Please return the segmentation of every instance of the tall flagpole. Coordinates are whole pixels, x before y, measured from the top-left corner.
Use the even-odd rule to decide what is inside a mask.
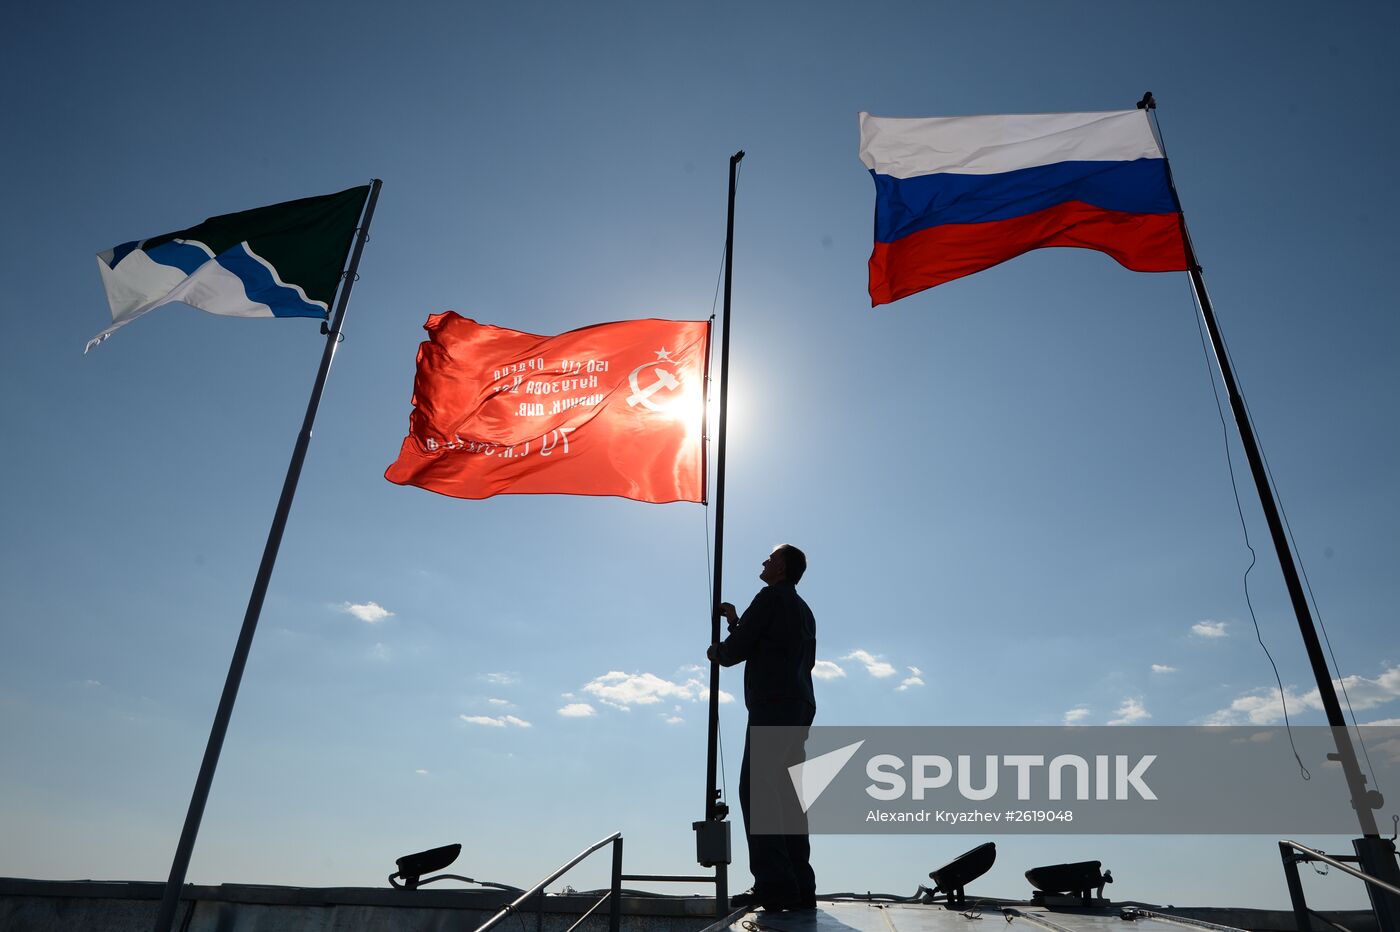
[[[724,268],[723,329],[721,340],[720,408],[717,427],[714,567],[711,622],[711,646],[716,649],[721,640],[719,607],[722,597],[723,544],[727,423],[727,397],[729,366],[734,219],[738,166],[745,154],[741,149],[729,159],[728,202]],[[727,909],[726,871],[728,860],[728,826],[719,827],[728,815],[728,806],[720,802],[717,777],[720,671],[716,650],[711,650],[708,709],[707,772],[704,822],[695,824],[697,832],[708,832],[697,839],[702,862],[706,862],[707,846],[722,836],[723,860],[711,859],[717,871],[717,912]],[[708,853],[715,854],[715,848],[709,848]]]
[[[1182,222],[1188,271],[1253,478],[1324,709],[1338,752],[1328,757],[1340,762],[1364,838],[1352,842],[1363,870],[1392,884],[1400,885],[1393,842],[1380,838],[1374,812],[1384,804],[1380,792],[1367,788],[1316,629],[1300,577],[1262,457],[1212,306],[1182,212]],[[1367,883],[1367,890],[1382,928],[1400,928],[1400,899]],[[1138,102],[1138,109],[1153,110],[1157,106],[1150,91]],[[1179,213],[1182,207],[1167,163],[1168,180]]]
[[[312,429],[341,333],[344,317],[382,182],[375,178],[371,184],[349,264],[343,277],[334,314],[326,331],[326,342],[301,429],[294,448],[223,690],[154,927],[155,932],[170,932],[194,845],[234,705],[311,437]]]

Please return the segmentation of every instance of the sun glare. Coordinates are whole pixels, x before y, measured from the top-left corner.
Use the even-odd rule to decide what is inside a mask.
[[[665,405],[665,413],[668,418],[679,421],[685,426],[687,443],[699,443],[705,406],[702,388],[698,385],[685,384],[680,392]]]

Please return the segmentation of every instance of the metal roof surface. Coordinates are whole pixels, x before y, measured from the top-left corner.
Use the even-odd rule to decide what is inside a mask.
[[[1240,927],[1206,923],[1195,920],[1149,918],[1140,916],[1129,924],[1122,915],[1124,907],[1114,906],[1072,911],[1031,906],[974,905],[963,911],[952,910],[939,905],[851,902],[821,902],[817,910],[777,913],[747,912],[727,925],[734,932],[955,932],[969,932],[977,928],[978,919],[992,921],[991,931],[1010,923],[1013,930],[1063,930],[1067,932],[1102,932],[1108,930],[1142,932],[1179,932],[1184,928],[1232,930]]]

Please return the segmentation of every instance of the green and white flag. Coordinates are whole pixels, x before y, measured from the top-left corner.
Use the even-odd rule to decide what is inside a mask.
[[[207,219],[191,228],[117,246],[98,255],[98,263],[112,314],[112,324],[88,342],[85,352],[137,317],[163,305],[180,302],[213,314],[242,317],[327,317],[369,189],[367,184],[331,195],[306,198]]]

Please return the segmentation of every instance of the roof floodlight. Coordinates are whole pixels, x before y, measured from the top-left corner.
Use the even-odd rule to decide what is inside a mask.
[[[388,878],[391,885],[397,888],[416,889],[422,882],[423,875],[442,870],[454,862],[461,852],[462,844],[452,844],[403,856],[396,860],[398,870]],[[401,878],[405,882],[401,885],[396,882],[396,878]]]
[[[1096,860],[1052,865],[1033,868],[1025,872],[1026,879],[1039,891],[1033,895],[1033,902],[1043,902],[1047,905],[1054,905],[1049,898],[1055,896],[1073,895],[1079,897],[1083,905],[1091,905],[1094,899],[1090,891],[1096,891],[1097,899],[1102,899],[1104,885],[1114,882],[1110,871],[1100,871],[1101,862]]]
[[[951,908],[962,909],[965,905],[965,896],[964,889],[967,884],[986,873],[994,863],[996,856],[996,843],[988,842],[971,849],[943,866],[931,872],[928,876],[935,882],[934,893],[942,892],[948,895],[947,905]]]

